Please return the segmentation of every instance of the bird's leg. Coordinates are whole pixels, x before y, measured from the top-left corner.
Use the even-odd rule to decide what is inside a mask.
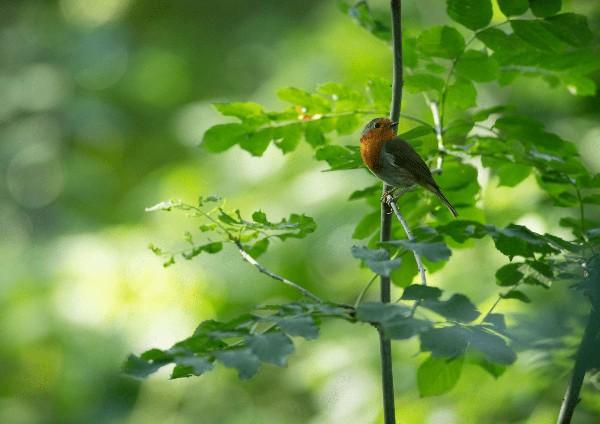
[[[398,187],[393,187],[389,190],[384,191],[381,197],[381,203],[387,203],[387,198],[388,196],[392,196],[393,199],[394,197],[394,193],[397,189],[398,191]]]

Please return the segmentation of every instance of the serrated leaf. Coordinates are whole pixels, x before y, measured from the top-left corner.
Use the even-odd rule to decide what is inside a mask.
[[[219,352],[215,352],[215,357],[224,364],[223,365],[229,368],[233,368],[237,370],[240,379],[248,379],[253,377],[257,372],[260,366],[260,361],[250,348],[240,348],[242,349],[228,350]]]
[[[144,378],[160,369],[167,362],[155,361],[157,362],[152,361],[144,360],[139,357],[135,355],[130,354],[127,359],[123,366],[123,372],[133,377],[140,378]]]
[[[476,319],[480,315],[475,305],[465,296],[461,294],[454,294],[451,298],[445,301],[437,300],[427,300],[422,303],[422,306],[435,312],[449,319],[465,322],[470,322]]]
[[[545,254],[558,253],[556,249],[549,245],[542,235],[535,233],[523,226],[512,224],[503,229],[495,229],[492,234],[497,249],[510,258],[517,256],[528,257],[533,257],[535,253]]]
[[[421,364],[417,371],[417,384],[419,391],[421,397],[435,396],[445,394],[455,387],[460,377],[462,370],[464,361],[464,357],[450,359],[430,357]]]
[[[522,15],[528,10],[529,6],[528,0],[497,0],[500,9],[504,15],[508,17]]]
[[[324,160],[330,165],[330,169],[327,171],[339,170],[356,169],[364,166],[360,157],[359,151],[357,146],[349,146],[330,145],[319,148],[314,155],[317,160]]]
[[[445,357],[450,358],[462,355],[466,350],[468,343],[468,331],[459,326],[448,326],[450,327],[434,328],[420,334],[420,349],[424,352],[430,352],[433,357]]]
[[[355,258],[363,261],[371,270],[379,275],[389,277],[391,271],[401,265],[401,259],[398,258],[391,260],[388,251],[384,249],[370,249],[366,247],[352,246],[352,254]]]
[[[457,74],[468,79],[479,82],[486,82],[494,80],[498,78],[500,67],[494,58],[480,51],[474,50],[466,50],[457,62],[456,69]]]
[[[559,12],[561,8],[562,4],[562,0],[529,0],[529,6],[535,16],[542,17],[546,17],[551,16]]]
[[[193,355],[186,356],[176,356],[175,361],[176,365],[171,374],[171,379],[186,377],[193,376],[191,375],[199,376],[213,369],[213,365],[211,361],[205,357],[201,357]]]
[[[516,354],[506,343],[503,338],[480,327],[474,327],[470,333],[469,336],[470,347],[482,353],[485,358],[491,362],[506,365],[512,364],[516,359]]]
[[[442,292],[439,288],[435,287],[420,285],[410,285],[404,289],[401,299],[404,300],[415,300],[436,299],[442,296]]]
[[[277,95],[280,99],[291,104],[304,107],[307,112],[316,113],[321,113],[330,111],[330,103],[323,97],[319,95],[310,93],[304,90],[293,87],[287,87],[278,90]]]
[[[432,262],[445,261],[450,257],[452,253],[451,251],[444,242],[421,242],[406,240],[395,240],[388,243],[395,245],[399,245],[418,254]]]
[[[273,129],[272,137],[273,137],[275,145],[285,154],[295,150],[299,143],[302,135],[302,126],[299,124],[290,124],[274,128]]]
[[[486,27],[491,21],[493,14],[493,12],[491,0],[447,0],[447,13],[453,20],[463,25],[472,30],[477,30]]]
[[[383,322],[382,326],[385,337],[394,340],[406,340],[431,328],[431,323],[427,321],[418,319],[396,317],[395,319]]]
[[[523,264],[521,263],[511,263],[504,266],[497,270],[496,274],[495,274],[498,286],[512,286],[517,284],[522,279],[524,275],[519,269]]]
[[[290,338],[284,334],[279,332],[272,332],[265,334],[258,334],[250,336],[246,340],[247,344],[252,351],[261,361],[271,363],[280,366],[285,366],[288,356],[294,352],[294,345]]]
[[[217,253],[221,251],[223,247],[223,242],[211,242],[203,245],[195,246],[190,250],[183,252],[182,255],[185,259],[189,260],[197,256],[203,252],[210,253],[208,254],[213,254]]]
[[[417,40],[417,47],[420,52],[427,56],[439,57],[447,59],[453,59],[463,52],[465,45],[464,37],[454,28],[447,26],[436,26],[428,29],[422,32]]]
[[[367,85],[367,90],[374,104],[387,109],[390,105],[391,101],[391,81],[381,78],[370,79]]]
[[[597,89],[596,83],[591,79],[584,76],[573,74],[566,74],[561,76],[562,82],[570,94],[580,96],[595,96]]]
[[[319,328],[316,324],[314,318],[310,316],[294,316],[292,317],[288,317],[278,321],[277,325],[286,333],[291,336],[299,336],[308,340],[312,340],[318,338],[319,332]]]
[[[497,313],[491,313],[485,316],[484,322],[489,323],[498,331],[505,331],[506,329],[506,325],[504,315]]]
[[[356,310],[356,317],[359,321],[368,322],[377,322],[379,323],[391,321],[398,318],[403,319],[407,317],[410,311],[406,306],[397,304],[377,302],[366,302],[359,305]]]
[[[213,126],[206,131],[203,137],[202,145],[208,150],[212,152],[222,152],[239,143],[247,137],[248,129],[243,124],[233,123],[221,124]]]
[[[259,116],[263,114],[263,107],[259,104],[252,102],[233,102],[229,103],[216,103],[212,105],[223,115],[228,116],[233,116],[239,118],[243,120],[249,117],[254,117]]]

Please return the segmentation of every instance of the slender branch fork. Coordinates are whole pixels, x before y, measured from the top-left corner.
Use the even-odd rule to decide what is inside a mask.
[[[258,271],[276,280],[281,282],[286,285],[293,288],[301,293],[306,297],[318,303],[323,303],[323,300],[308,290],[298,284],[291,281],[269,270],[261,264],[255,259],[245,250],[240,242],[236,240],[235,243],[237,247],[240,254],[244,260],[258,269]]]

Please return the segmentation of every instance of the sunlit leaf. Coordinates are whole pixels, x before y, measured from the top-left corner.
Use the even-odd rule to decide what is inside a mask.
[[[430,357],[421,364],[417,371],[417,384],[420,396],[424,397],[441,395],[448,392],[455,387],[460,377],[462,370],[464,361],[464,357],[460,357],[451,359]]]
[[[476,30],[486,27],[491,21],[493,13],[491,0],[447,0],[447,13],[453,20],[463,25],[472,30]]]

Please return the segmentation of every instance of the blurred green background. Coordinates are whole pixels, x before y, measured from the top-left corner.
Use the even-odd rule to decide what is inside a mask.
[[[308,145],[285,157],[273,146],[259,159],[237,148],[216,156],[199,149],[202,132],[222,119],[210,106],[215,101],[253,100],[279,108],[274,92],[283,85],[312,89],[319,83],[336,80],[361,89],[370,76],[390,77],[391,51],[337,10],[336,1],[220,0],[0,0],[0,423],[368,423],[381,421],[377,338],[372,328],[336,323],[325,325],[318,342],[299,342],[287,368],[265,367],[254,380],[239,382],[234,371],[220,367],[203,377],[169,381],[167,369],[142,382],[122,376],[118,370],[127,354],[155,346],[163,348],[188,335],[203,318],[227,319],[250,310],[253,304],[296,300],[296,294],[270,281],[245,264],[232,250],[165,269],[146,247],[151,242],[165,246],[173,245],[195,224],[179,214],[144,214],[144,207],[172,197],[191,202],[201,193],[227,196],[229,206],[249,213],[261,207],[275,219],[296,211],[315,216],[320,228],[309,238],[276,246],[262,259],[271,269],[305,284],[324,298],[350,302],[370,277],[350,256],[352,229],[367,207],[345,201],[351,192],[374,183],[364,170],[324,173]],[[549,361],[540,352],[522,351],[517,364],[496,382],[479,368],[468,367],[457,388],[445,397],[420,399],[414,387],[418,345],[398,342],[394,345],[398,422],[437,424],[468,423],[553,423],[568,376],[565,368],[545,366]],[[509,87],[481,86],[481,103],[513,102],[523,111],[545,121],[550,129],[575,142],[591,171],[600,172],[600,97],[576,98],[530,78]],[[553,231],[567,236],[555,223],[566,211],[551,209],[531,179],[513,189],[501,188],[480,169],[484,192],[480,205],[490,223],[502,226],[513,220],[537,231]],[[528,326],[527,337],[549,338],[576,328],[583,299],[557,285],[548,292],[530,291],[535,303],[525,307],[506,301],[499,307],[516,324]],[[493,271],[505,261],[485,240],[472,249],[458,250],[444,270],[432,276],[433,283],[466,294],[488,308],[497,294]],[[404,29],[409,33],[447,21],[442,0],[406,0]],[[587,385],[577,415],[578,423],[600,423],[600,380]],[[572,0],[563,8],[586,14],[595,33],[600,35],[600,3],[595,0]],[[428,118],[421,97],[406,95],[404,109]],[[372,1],[377,13],[386,16],[387,1]],[[356,137],[331,142],[354,143]]]

